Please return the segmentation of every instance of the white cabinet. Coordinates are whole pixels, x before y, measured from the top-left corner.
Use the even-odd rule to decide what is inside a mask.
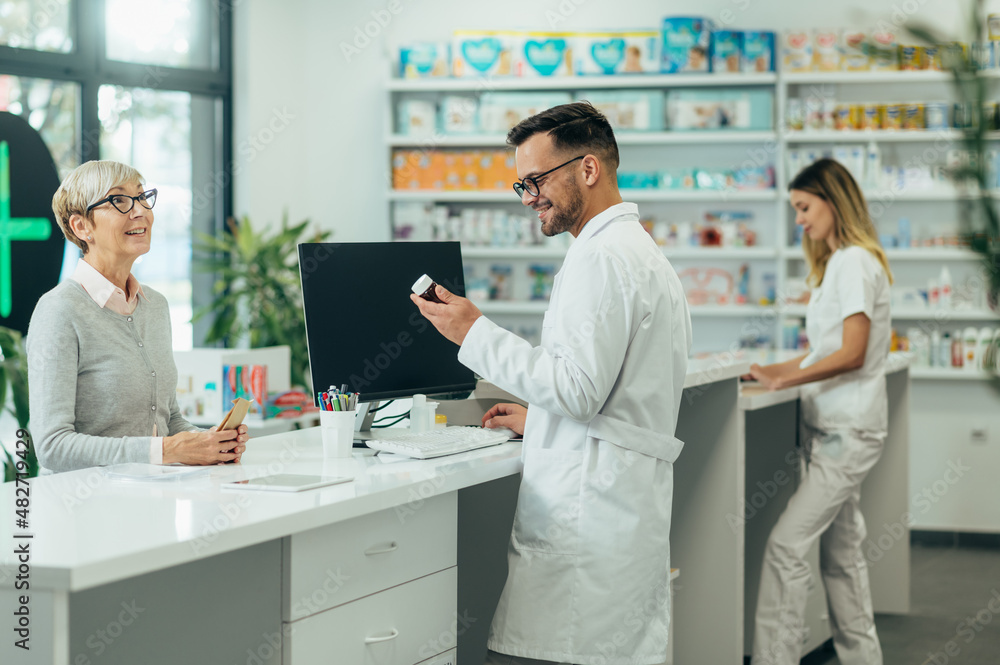
[[[444,655],[444,663],[449,662],[445,652],[455,649],[457,640],[455,610],[457,591],[457,568],[453,567],[292,623],[285,642],[283,661],[286,665],[414,665]]]
[[[453,492],[422,501],[420,505],[401,510],[391,509],[292,535],[284,540],[282,554],[282,616],[285,636],[283,662],[287,665],[322,663],[415,665],[454,649],[457,595],[457,495]]]

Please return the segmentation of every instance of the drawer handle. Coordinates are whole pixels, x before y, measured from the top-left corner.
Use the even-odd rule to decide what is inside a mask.
[[[388,641],[396,638],[399,634],[398,630],[394,628],[388,635],[365,637],[365,644],[373,644]]]
[[[398,544],[394,541],[382,546],[374,546],[364,551],[364,555],[368,556],[392,552],[398,549]]]

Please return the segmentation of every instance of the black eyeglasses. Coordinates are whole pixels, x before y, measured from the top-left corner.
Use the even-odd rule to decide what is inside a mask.
[[[523,197],[523,194],[526,190],[530,196],[539,196],[539,184],[538,180],[551,173],[579,159],[583,159],[586,155],[581,155],[570,160],[550,170],[535,176],[524,178],[517,182],[513,183],[513,188],[518,197]]]
[[[96,207],[109,202],[115,209],[124,214],[126,214],[132,210],[136,201],[140,202],[142,206],[148,209],[152,209],[155,203],[158,190],[154,188],[146,191],[135,197],[122,194],[111,195],[91,205],[87,209],[88,213]]]

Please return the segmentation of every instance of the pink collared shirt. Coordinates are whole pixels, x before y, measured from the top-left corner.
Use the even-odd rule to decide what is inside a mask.
[[[98,306],[124,316],[132,314],[138,304],[138,299],[140,295],[148,301],[137,279],[130,273],[126,282],[126,288],[129,295],[123,290],[114,284],[89,263],[82,259],[78,263],[71,277],[75,281],[79,283]],[[163,437],[157,436],[156,427],[154,423],[150,447],[150,464],[163,464]]]

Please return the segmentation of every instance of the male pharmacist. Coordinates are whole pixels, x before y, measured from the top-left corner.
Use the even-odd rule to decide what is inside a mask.
[[[487,426],[506,426],[524,434],[523,471],[509,551],[509,573],[489,634],[487,663],[509,665],[551,663],[642,665],[663,663],[666,654],[669,614],[669,551],[673,466],[683,445],[674,435],[691,341],[690,313],[677,275],[640,223],[636,204],[622,202],[615,178],[620,156],[608,119],[586,102],[558,106],[523,121],[509,132],[507,142],[516,147],[517,193],[537,213],[543,234],[571,233],[575,237],[555,281],[538,348],[491,322],[469,301],[437,287],[443,305],[412,296],[415,304],[444,336],[460,345],[459,360],[478,374],[529,403],[529,409],[507,404],[494,407],[483,419]]]

